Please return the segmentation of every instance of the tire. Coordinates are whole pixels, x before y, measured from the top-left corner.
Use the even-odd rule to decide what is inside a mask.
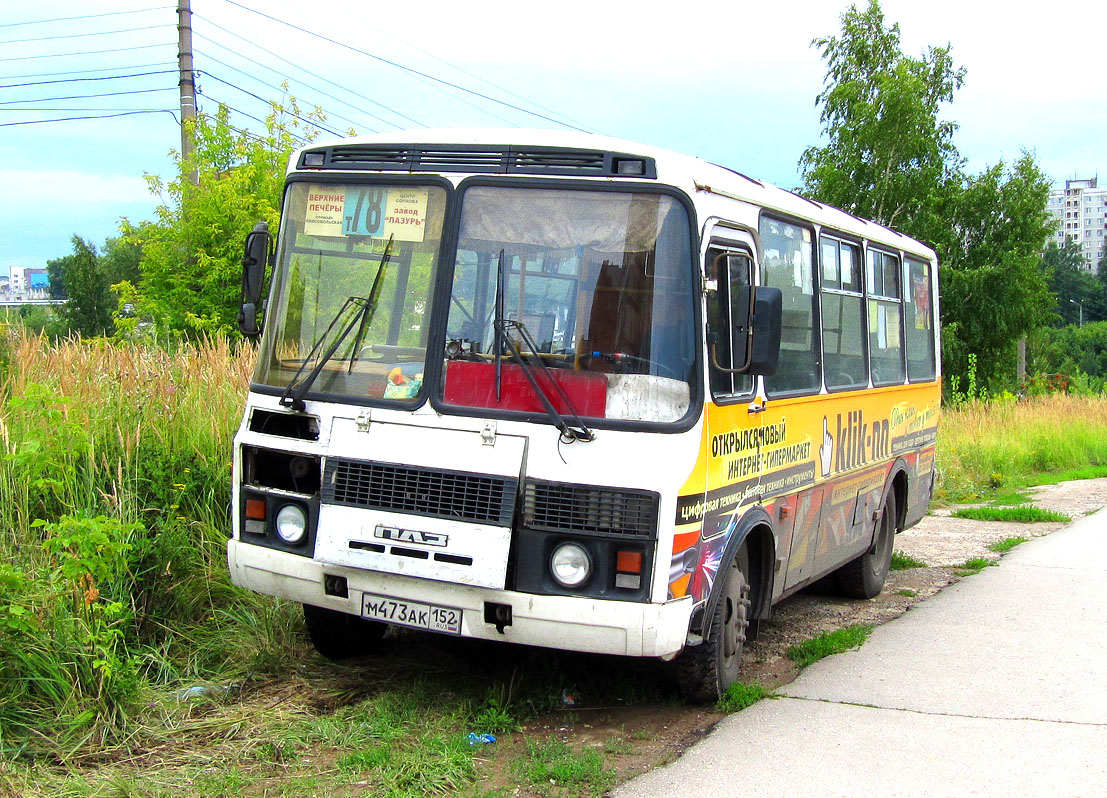
[[[881,592],[889,572],[897,521],[895,491],[889,491],[881,510],[875,533],[874,545],[870,550],[840,568],[836,574],[840,592],[845,596],[853,598],[873,598]]]
[[[380,649],[380,643],[388,627],[387,624],[368,620],[346,613],[304,604],[303,609],[304,617],[309,637],[316,651],[326,658],[335,661],[357,657],[372,653]]]
[[[708,639],[696,646],[687,648],[677,657],[678,673],[681,692],[685,700],[692,703],[716,702],[737,679],[749,622],[750,590],[746,552],[744,547],[731,562],[726,572],[721,594],[711,617]]]

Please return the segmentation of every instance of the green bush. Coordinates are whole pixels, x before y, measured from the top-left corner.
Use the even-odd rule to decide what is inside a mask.
[[[183,679],[213,681],[253,671],[279,669],[299,640],[301,620],[291,605],[242,591],[230,584],[225,562],[232,434],[238,422],[252,354],[219,341],[166,348],[121,346],[102,341],[51,340],[9,330],[0,342],[0,564],[0,751],[23,751],[63,758],[83,747],[125,740],[140,713],[141,697],[150,687],[171,689]]]

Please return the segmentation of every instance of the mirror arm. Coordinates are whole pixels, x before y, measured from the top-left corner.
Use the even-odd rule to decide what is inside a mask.
[[[745,363],[740,368],[728,368],[724,367],[719,363],[717,355],[717,346],[713,343],[709,349],[711,363],[713,367],[722,373],[727,374],[744,374],[748,372],[752,361],[752,348],[747,346],[747,355]]]

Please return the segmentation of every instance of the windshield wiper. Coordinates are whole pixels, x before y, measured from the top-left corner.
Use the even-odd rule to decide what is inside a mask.
[[[564,442],[569,443],[576,441],[594,441],[595,435],[581,419],[568,396],[549,368],[539,358],[538,364],[546,378],[552,385],[571,416],[572,424],[554,407],[547,393],[540,385],[534,374],[534,369],[523,357],[521,351],[507,331],[516,330],[527,348],[534,353],[538,352],[537,346],[526,327],[521,322],[501,318],[496,319],[496,331],[500,339],[506,342],[514,360],[520,366],[554,425],[560,432]],[[497,360],[497,401],[499,401],[499,364]]]
[[[495,392],[497,404],[501,401],[502,371],[502,352],[504,340],[504,309],[505,277],[504,266],[505,250],[501,248],[497,262],[496,289],[494,301],[494,318],[493,322],[494,340],[493,346],[494,352]]]
[[[295,374],[279,400],[279,404],[301,413],[305,410],[304,397],[326,365],[355,326],[360,326],[354,349],[351,353],[350,372],[353,366],[353,352],[357,351],[366,328],[370,325],[379,300],[385,272],[392,253],[393,237],[390,237],[368,297],[349,296],[332,319]],[[303,379],[297,382],[306,367],[327,340],[332,330],[353,305],[358,309],[314,367]]]

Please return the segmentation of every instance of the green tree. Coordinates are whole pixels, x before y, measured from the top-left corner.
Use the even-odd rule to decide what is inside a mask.
[[[871,0],[863,11],[852,4],[841,17],[841,35],[814,40],[828,66],[824,88],[818,96],[826,145],[808,148],[799,160],[807,196],[879,222],[931,244],[938,254],[943,286],[942,316],[944,372],[964,376],[969,368],[969,354],[977,355],[977,381],[989,390],[1014,377],[1015,346],[1018,338],[1044,321],[1053,303],[1038,263],[1050,227],[1045,205],[1049,187],[1031,155],[1025,153],[1009,167],[1002,162],[975,176],[966,174],[952,138],[957,124],[939,115],[964,80],[965,70],[953,64],[949,47],[930,47],[917,59],[901,53],[899,25],[887,26],[878,1]]]
[[[966,374],[970,353],[978,357],[978,376],[989,389],[998,389],[1013,378],[1016,340],[1049,321],[1056,303],[1040,267],[1040,253],[1053,224],[1046,208],[1050,183],[1029,153],[1025,153],[1008,168],[1002,161],[977,176],[967,176],[945,209],[940,238],[934,241],[942,265],[943,288],[941,313],[943,326],[943,356],[947,373]]]
[[[134,319],[119,320],[124,333],[142,319],[151,320],[157,330],[193,337],[236,333],[241,277],[241,256],[246,235],[258,221],[265,221],[276,231],[284,172],[291,150],[316,136],[315,122],[324,119],[318,109],[302,117],[294,98],[288,97],[283,104],[274,102],[266,124],[266,135],[259,137],[232,127],[227,107],[221,105],[215,115],[198,115],[194,126],[195,155],[187,164],[174,152],[179,169],[178,177],[166,183],[156,176],[146,176],[152,193],[170,200],[156,209],[156,220],[133,227],[124,219],[125,242],[141,248],[141,283],[122,282],[120,300],[135,305]],[[187,177],[194,169],[200,180],[195,184]]]
[[[75,234],[72,239],[74,250],[72,256],[66,259],[63,276],[64,289],[68,299],[62,314],[69,331],[77,333],[84,337],[93,337],[107,334],[112,331],[112,314],[113,304],[107,281],[100,268],[96,248]]]
[[[1058,328],[1044,327],[1036,331],[1028,339],[1028,363],[1030,372],[1034,374],[1062,374],[1070,378],[1079,378],[1082,373],[1100,383],[1107,375],[1107,323],[1087,320],[1083,327],[1072,325]]]
[[[142,252],[140,245],[133,236],[133,228],[125,219],[121,226],[121,236],[106,239],[99,261],[99,265],[106,280],[110,286],[126,281],[137,284],[141,278],[140,264]]]
[[[1067,237],[1061,246],[1051,239],[1041,257],[1042,269],[1056,300],[1054,325],[1059,326],[1079,323],[1082,308],[1089,316],[1102,317],[1101,308],[1103,302],[1104,286],[1094,277],[1083,269],[1084,261],[1079,244]]]
[[[1105,296],[1107,296],[1107,246],[1105,246],[1104,253],[1101,257],[1097,265],[1097,270],[1095,276],[1097,280],[1103,287]],[[1104,318],[1107,318],[1106,314]]]
[[[67,297],[64,282],[64,274],[68,263],[75,257],[71,254],[55,259],[49,260],[46,265],[49,284],[48,291],[51,299],[66,299]]]
[[[918,59],[902,54],[899,25],[886,26],[879,2],[872,0],[864,11],[852,4],[841,17],[841,35],[814,40],[828,68],[823,88],[816,101],[822,107],[820,118],[828,144],[807,149],[799,160],[806,194],[849,212],[924,238],[946,187],[958,181],[962,159],[951,141],[956,124],[938,117],[943,104],[951,102],[955,91],[962,85],[965,71],[953,64],[949,47],[931,48]]]

